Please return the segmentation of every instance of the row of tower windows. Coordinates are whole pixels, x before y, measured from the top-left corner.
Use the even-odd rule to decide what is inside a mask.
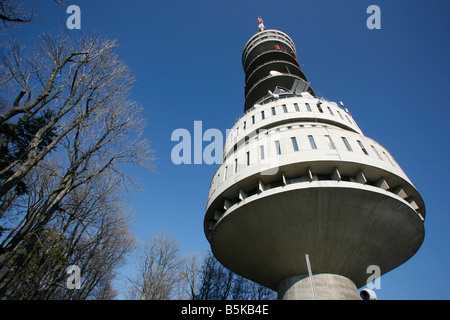
[[[260,115],[261,120],[262,120],[266,119],[266,110],[262,110],[260,113],[261,117]],[[299,106],[298,103],[293,103],[294,108],[295,112],[299,112],[301,111]],[[288,107],[286,104],[282,104],[283,113],[289,113]],[[307,112],[312,112],[312,109],[309,103],[305,103],[305,107]],[[271,108],[271,115],[273,116],[277,115],[277,111],[275,106]],[[324,113],[322,106],[321,108],[321,103],[316,104],[317,108],[317,109],[320,113]],[[251,124],[255,124],[257,120],[256,115],[252,115],[251,120]],[[335,116],[335,114],[329,106],[327,106],[327,109],[330,115]],[[335,110],[339,116],[342,120],[345,120],[341,113],[339,110]],[[243,121],[243,130],[247,129],[247,121]],[[350,124],[353,124],[349,117],[346,114],[345,117]],[[237,133],[239,133],[239,127],[237,127]]]
[[[241,169],[250,166],[256,162],[265,160],[267,155],[267,149],[271,145],[264,144],[259,146],[256,151],[247,151],[245,154],[245,163],[241,162],[242,159],[238,160],[235,156],[233,165],[226,165],[223,172],[219,172],[216,177],[212,182],[213,185],[221,181],[225,181],[228,177],[230,170],[233,170],[235,174]],[[276,155],[286,154],[290,152],[298,152],[302,150],[319,150],[317,142],[320,137],[316,135],[307,135],[307,144],[309,141],[309,146],[301,145],[298,136],[291,136],[290,139],[291,148],[288,143],[277,140],[272,142],[275,149]],[[353,146],[354,147],[358,146],[364,154],[369,156],[374,155],[382,161],[388,160],[391,165],[395,167],[394,163],[386,153],[384,150],[378,150],[374,145],[369,144],[371,152],[368,151],[368,150],[361,140],[357,140],[351,144],[349,140],[344,136],[340,136],[339,139],[347,151],[354,152]],[[325,140],[326,144],[330,150],[337,150],[336,143],[330,135],[323,135],[323,139]],[[287,126],[288,131],[293,126]],[[259,160],[254,160],[258,157],[259,155]],[[255,152],[260,154],[254,155]],[[300,125],[300,127],[304,127],[304,125]],[[381,156],[384,155],[385,159]]]
[[[329,135],[325,135],[325,140],[331,150],[336,150],[336,147],[333,141]],[[346,137],[341,137],[342,142],[348,151],[353,151],[353,149]],[[369,155],[369,152],[360,140],[356,140],[361,150],[365,155]],[[310,143],[312,149],[318,149],[314,139],[312,135],[308,135],[308,139]],[[299,151],[299,147],[296,138],[292,137],[291,139],[294,151]],[[371,147],[375,155],[381,160],[383,160],[376,148],[372,144]],[[281,147],[278,141],[275,144],[276,151],[278,155],[281,154]],[[392,166],[396,166],[394,164],[386,153],[383,150],[382,152],[388,160]],[[245,144],[249,144],[249,136],[245,136]],[[310,124],[311,127],[321,127],[321,125]],[[292,124],[285,127],[289,130],[293,128]],[[237,144],[235,144],[233,150],[235,153],[237,150]],[[299,128],[305,127],[306,126],[300,123]],[[267,135],[270,131],[268,130],[264,133]],[[276,131],[280,131],[280,128],[277,128]],[[324,125],[322,126],[326,128],[328,126]],[[258,134],[259,129],[255,132]],[[261,160],[264,158],[262,156]]]
[[[335,143],[330,135],[324,135],[324,138],[330,150],[337,150]],[[279,140],[274,141],[275,151],[278,156],[289,151],[285,150],[282,150],[282,146]],[[297,137],[290,137],[292,147],[291,151],[295,152],[300,151],[299,143],[298,142]],[[312,134],[307,136],[310,146],[310,150],[316,150],[318,149],[315,138]],[[341,140],[347,151],[353,152],[353,149],[350,143],[346,137],[341,137]],[[370,155],[368,151],[364,145],[360,140],[356,140],[356,141],[362,152],[366,155]],[[260,160],[265,160],[265,145],[260,145],[259,150]],[[372,145],[370,145],[374,153],[378,159],[383,160],[383,159],[377,149]],[[246,164],[247,166],[251,165],[251,160],[250,151],[246,151]],[[391,165],[394,166],[394,164],[387,154],[383,150],[382,152]],[[235,173],[238,169],[238,160],[239,159],[235,158]]]
[[[325,135],[324,138],[328,145],[331,150],[336,150],[336,147],[332,139],[329,135]],[[312,150],[318,149],[313,135],[308,135],[308,139],[310,144]],[[295,152],[300,150],[298,144],[296,137],[291,137],[291,141],[293,150]],[[354,151],[346,138],[347,137],[341,137],[344,144],[348,151]],[[280,143],[277,139],[275,142],[275,149],[278,156],[282,153]],[[357,140],[357,141],[363,152],[367,155],[370,155],[365,148],[361,141]],[[262,151],[261,156],[261,160],[265,159],[264,158],[264,154]],[[263,150],[264,146],[260,146],[260,150],[264,151]],[[377,151],[376,153],[381,160],[382,160]],[[376,151],[374,146],[371,147]]]

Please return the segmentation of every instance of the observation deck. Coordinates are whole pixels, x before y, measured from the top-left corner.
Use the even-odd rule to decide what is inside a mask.
[[[285,33],[277,30],[263,30],[252,37],[245,46],[242,57],[242,65],[246,75],[245,80],[245,99],[244,111],[246,111],[268,94],[268,91],[274,92],[277,88],[295,93],[308,92],[314,96],[314,93],[301,69],[297,60],[297,51],[293,42]]]

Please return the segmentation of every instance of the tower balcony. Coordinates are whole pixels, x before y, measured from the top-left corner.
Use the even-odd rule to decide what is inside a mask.
[[[249,39],[244,48],[242,59],[242,63],[245,73],[247,73],[247,68],[254,58],[260,55],[262,52],[269,51],[274,48],[274,46],[278,44],[280,47],[280,51],[284,51],[290,53],[294,58],[297,56],[297,52],[294,43],[290,37],[286,34],[280,31],[276,30],[263,30],[265,31],[259,32]]]
[[[270,72],[266,77],[261,78],[248,89],[246,87],[246,94],[245,99],[244,110],[246,111],[250,109],[259,101],[263,99],[268,95],[268,91],[274,92],[276,88],[279,88],[299,94],[302,92],[308,92],[314,97],[314,92],[307,82],[301,76],[293,74],[277,72],[276,73]]]
[[[310,87],[304,74],[301,69],[297,60],[297,54],[295,46],[292,40],[285,34],[277,30],[265,30],[254,35],[246,44],[242,57],[242,63],[246,76],[244,112],[248,110],[256,103],[267,95],[269,91],[274,91],[278,88],[298,94],[305,91],[314,96],[314,92]]]
[[[273,61],[284,61],[299,66],[298,62],[295,56],[287,52],[281,51],[271,47],[269,50],[260,53],[252,60],[251,60],[246,69],[246,80],[250,74],[256,69],[260,66],[268,62]]]
[[[271,60],[264,63],[259,64],[257,68],[255,68],[252,72],[247,74],[245,79],[246,85],[246,89],[251,88],[258,80],[267,76],[273,71],[281,73],[286,73],[295,75],[301,78],[306,81],[306,77],[300,68],[297,63],[293,63],[288,61],[280,60]]]

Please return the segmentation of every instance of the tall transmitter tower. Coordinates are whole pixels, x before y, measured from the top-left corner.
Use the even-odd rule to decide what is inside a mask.
[[[216,172],[211,183],[204,222],[204,231],[216,258],[225,266],[238,274],[277,291],[279,299],[359,299],[358,288],[364,286],[369,276],[368,266],[377,266],[383,275],[402,264],[414,255],[420,247],[424,238],[425,205],[418,191],[386,149],[374,140],[365,136],[343,104],[316,97],[298,63],[296,46],[289,36],[277,30],[266,30],[259,17],[259,30],[245,45],[242,57],[242,64],[246,76],[244,114],[229,131],[224,148],[223,162]]]

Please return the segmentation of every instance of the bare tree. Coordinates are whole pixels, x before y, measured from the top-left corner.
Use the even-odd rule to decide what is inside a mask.
[[[131,285],[129,293],[129,299],[151,300],[184,299],[197,300],[272,300],[276,298],[276,293],[272,290],[238,275],[221,265],[211,252],[207,253],[200,266],[197,254],[180,255],[179,244],[175,238],[165,233],[161,233],[147,241],[138,249],[137,268],[137,276],[128,279]]]
[[[23,23],[30,22],[35,18],[34,9],[24,9],[20,1],[16,0],[0,0],[0,19],[2,22],[4,27],[10,28],[19,23]],[[66,0],[55,0],[53,1],[61,6],[65,5]]]
[[[117,185],[128,186],[134,181],[124,173],[124,164],[135,164],[151,169],[152,157],[148,144],[141,136],[145,125],[140,106],[128,98],[133,80],[129,70],[114,52],[117,42],[95,36],[76,39],[44,35],[40,40],[35,50],[27,54],[22,46],[15,43],[0,53],[0,67],[1,95],[12,104],[0,116],[0,134],[4,156],[0,171],[0,220],[2,224],[0,239],[0,289],[0,297],[4,294],[18,272],[25,267],[30,257],[60,213],[66,210],[65,201],[70,196],[82,196],[80,190],[95,187],[95,183],[104,184],[109,178]],[[16,143],[11,135],[25,123],[32,123],[20,143]],[[38,192],[31,193],[27,190],[35,183],[36,179],[46,180]],[[75,215],[80,222],[78,229],[86,227],[85,217]],[[31,173],[39,168],[46,173],[41,176]],[[84,240],[80,236],[76,245],[82,246]],[[20,147],[22,152],[16,153],[12,151]],[[69,222],[66,231],[73,227]],[[49,156],[54,160],[45,162]],[[66,219],[75,219],[69,215]],[[95,221],[101,221],[97,215]]]
[[[33,16],[33,10],[29,9],[28,10],[24,10],[21,5],[17,0],[0,0],[0,18],[2,21],[4,26],[9,27],[15,23],[31,22]]]
[[[197,253],[186,254],[184,261],[182,276],[185,280],[185,286],[181,287],[184,293],[179,298],[184,299],[197,300],[197,293],[196,291],[198,286],[199,276],[199,257]]]
[[[98,286],[95,288],[92,294],[93,299],[98,300],[115,300],[119,293],[118,292],[114,287],[112,283],[112,282],[116,276],[114,273],[109,273],[100,279]]]
[[[202,266],[198,271],[198,276],[197,284],[191,292],[189,297],[194,300],[270,300],[275,299],[276,293],[272,290],[247,279],[234,273],[220,264],[220,263],[211,252],[208,252],[204,259]]]
[[[0,198],[10,190],[38,163],[59,144],[67,141],[69,137],[76,140],[69,145],[66,143],[67,148],[72,148],[73,156],[70,160],[77,169],[107,144],[111,143],[114,139],[119,140],[123,135],[131,130],[141,129],[144,124],[135,117],[140,111],[137,105],[128,99],[128,93],[133,80],[128,69],[112,50],[117,46],[116,41],[103,40],[98,37],[88,38],[84,37],[73,41],[69,38],[56,39],[50,36],[43,36],[38,47],[38,54],[33,58],[23,57],[23,48],[14,43],[7,53],[2,52],[0,56],[2,72],[5,78],[4,88],[9,89],[13,100],[12,106],[0,116],[0,125],[23,114],[21,121],[28,121],[46,111],[49,112],[47,123],[37,130],[27,145],[24,153],[0,172],[3,178],[0,185]],[[87,150],[79,149],[87,145],[79,137],[84,134],[90,134],[91,149]],[[126,148],[127,153],[113,159],[117,161],[128,156],[137,157],[129,153],[137,151]],[[55,132],[54,137],[43,146],[42,144],[50,132]],[[9,135],[4,131],[5,138]]]
[[[113,292],[110,286],[115,270],[123,264],[125,256],[133,249],[134,239],[128,227],[131,221],[131,217],[124,206],[121,197],[123,189],[112,176],[97,176],[86,184],[72,191],[64,200],[50,222],[41,230],[33,229],[17,249],[12,253],[17,256],[22,254],[23,247],[28,245],[30,237],[38,240],[22,264],[10,278],[7,287],[3,296],[9,299],[85,299],[91,297],[104,299],[107,295],[111,296]],[[46,192],[45,188],[51,183],[53,178],[42,170],[33,170],[33,175],[27,179],[33,180],[28,191],[30,207]],[[82,275],[81,290],[67,290],[66,283],[66,268],[71,265],[76,265],[80,267]],[[11,266],[7,264],[6,268],[0,271],[0,275],[6,275]]]
[[[180,292],[184,290],[186,280],[183,273],[185,260],[180,254],[180,245],[176,238],[166,233],[161,232],[157,235],[143,244],[138,253],[137,264],[137,274],[135,278],[129,280],[131,284],[130,296],[134,299],[147,300],[159,300],[178,299]]]

